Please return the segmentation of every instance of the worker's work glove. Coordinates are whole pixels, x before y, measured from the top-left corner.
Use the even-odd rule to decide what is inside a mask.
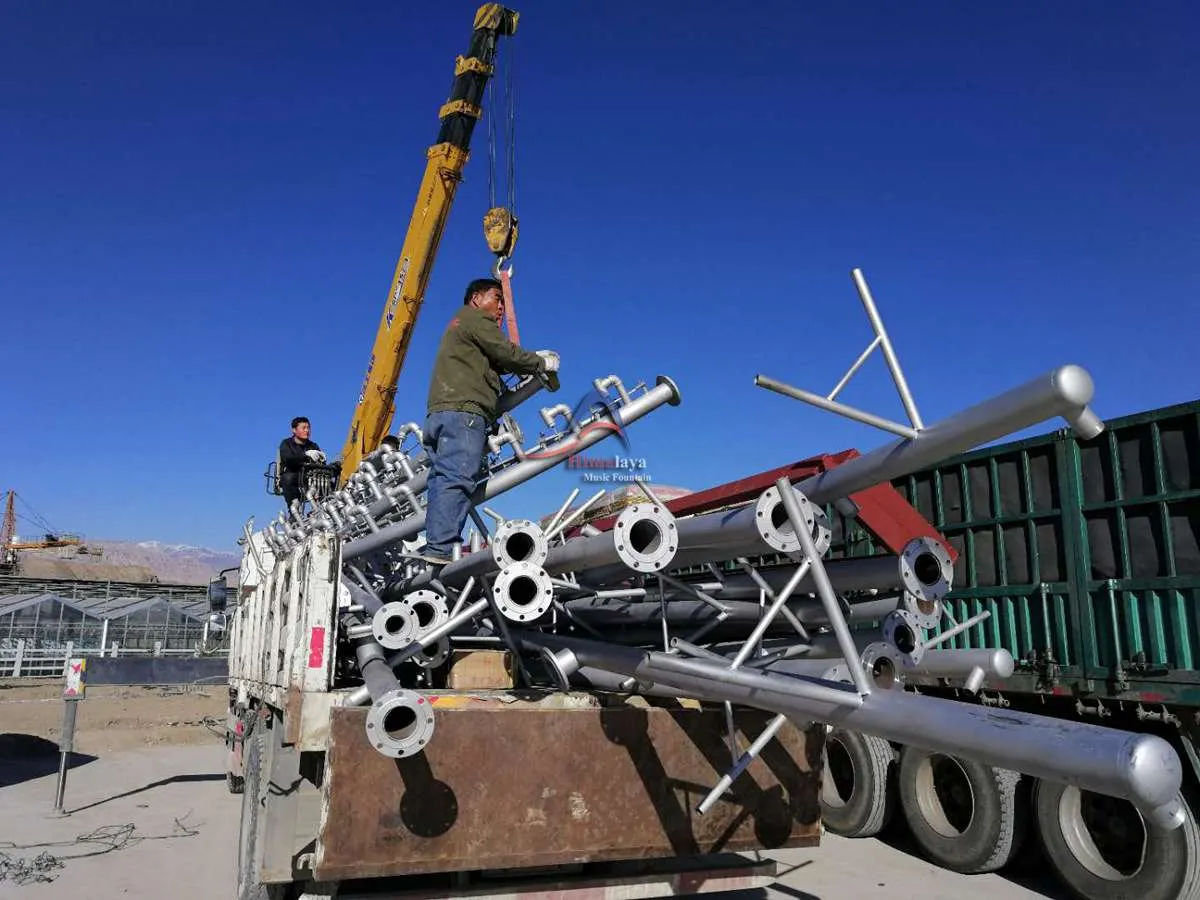
[[[320,450],[309,450],[305,451],[305,455],[314,463],[324,462],[324,455]]]
[[[557,372],[559,369],[560,360],[559,356],[556,352],[548,350],[540,350],[535,353],[543,359],[543,367],[546,372]]]

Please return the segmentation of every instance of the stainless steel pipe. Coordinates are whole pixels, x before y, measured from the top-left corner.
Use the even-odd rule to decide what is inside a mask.
[[[626,507],[619,516],[612,531],[588,537],[577,537],[548,550],[543,536],[528,556],[530,560],[540,556],[540,567],[551,575],[599,566],[621,566],[630,572],[654,572],[666,568],[676,551],[675,522],[665,508],[647,503]],[[443,568],[436,576],[443,585],[452,588],[464,583],[468,578],[488,576],[501,570],[501,560],[511,559],[513,563],[528,561],[519,552],[509,547],[504,532],[505,524],[498,531],[493,549],[471,553]],[[430,583],[434,575],[427,570],[406,581],[398,581],[386,589],[386,596]],[[533,534],[536,526],[527,521],[521,528],[512,530],[514,535]]]
[[[773,486],[763,492],[754,503],[731,510],[726,510],[677,519],[679,546],[672,563],[672,567],[679,568],[743,557],[751,557],[775,553],[800,554],[800,542],[788,519],[784,503],[777,487]],[[822,553],[829,547],[831,536],[824,511],[799,499],[814,538],[815,547]],[[577,573],[581,582],[595,586],[623,582],[632,574],[620,566],[608,566]]]
[[[577,614],[587,623],[599,628],[644,625],[657,622],[662,614],[656,597],[633,602],[616,599],[584,599],[567,601],[564,605],[572,615]],[[668,595],[666,603],[668,624],[682,627],[698,627],[717,617],[717,610],[700,600],[686,599],[683,593]],[[862,622],[881,620],[901,605],[902,595],[892,594],[845,605],[843,611],[849,621]],[[729,612],[724,621],[727,626],[752,627],[762,615],[763,609],[757,602],[725,600],[719,592],[709,592],[727,605]],[[787,606],[804,626],[817,626],[828,624],[823,605],[815,598],[789,601]],[[772,627],[790,635],[795,631],[787,622],[776,622]]]
[[[975,670],[979,670],[985,680],[1002,680],[1013,676],[1015,662],[1010,652],[1004,649],[964,649],[960,650],[926,650],[918,664],[905,669],[907,674],[948,679],[968,679]]]
[[[478,506],[564,462],[568,457],[589,448],[617,431],[614,427],[602,427],[606,422],[597,422],[577,436],[568,436],[543,450],[528,454],[524,461],[507,467],[478,487],[472,497],[473,505]],[[659,375],[655,386],[622,406],[613,413],[615,424],[623,429],[664,405],[677,406],[682,399],[679,390],[670,377]],[[398,541],[413,538],[424,529],[426,513],[422,512],[373,533],[348,542],[343,546],[343,560],[348,561],[381,549]]]
[[[939,542],[931,538],[920,537],[909,542],[898,556],[891,555],[831,560],[825,562],[826,571],[833,588],[840,594],[875,591],[892,593],[904,589],[924,603],[941,599],[952,588],[953,566],[948,554]],[[750,575],[739,572],[723,576],[720,585],[707,587],[706,592],[720,601],[757,599],[761,588]],[[760,568],[758,574],[772,591],[781,591],[791,577],[793,566]],[[800,584],[796,593],[815,594],[816,588],[810,573]],[[678,591],[668,591],[668,596],[677,595]]]
[[[1127,732],[1090,724],[974,705],[893,690],[876,690],[862,697],[847,686],[827,685],[828,692],[842,691],[852,703],[822,702],[806,695],[814,684],[801,678],[742,669],[732,672],[721,665],[703,660],[680,660],[665,654],[576,639],[524,633],[525,640],[557,650],[570,649],[580,665],[655,683],[660,686],[780,713],[798,721],[817,721],[839,725],[911,746],[974,759],[987,764],[1129,800],[1157,827],[1170,830],[1185,821],[1180,796],[1183,772],[1179,757],[1168,742],[1154,735]]]
[[[947,458],[1022,430],[1054,417],[1063,417],[1084,440],[1099,435],[1104,425],[1088,407],[1094,395],[1094,384],[1089,372],[1076,365],[1066,365],[921,430],[915,438],[898,440],[795,484],[815,504],[824,504],[936,464]]]

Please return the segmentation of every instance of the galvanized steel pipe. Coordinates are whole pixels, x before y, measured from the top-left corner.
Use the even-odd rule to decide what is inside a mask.
[[[478,487],[472,497],[472,503],[477,506],[564,462],[568,457],[589,448],[615,432],[614,428],[586,427],[583,433],[559,441],[542,451],[527,455],[525,461],[509,466]],[[343,560],[348,561],[381,549],[393,543],[414,537],[424,529],[426,514],[422,511],[402,521],[383,528],[378,532],[347,542],[343,548]],[[624,428],[665,405],[678,405],[681,399],[680,391],[668,376],[658,376],[655,386],[616,410],[613,415],[617,425]]]
[[[895,690],[876,690],[862,697],[848,686],[829,685],[828,691],[843,691],[847,703],[822,702],[805,696],[813,684],[800,678],[745,669],[731,672],[720,664],[694,659],[686,661],[660,653],[577,639],[524,633],[523,638],[554,650],[568,648],[583,666],[650,682],[661,688],[675,688],[683,694],[710,697],[783,714],[796,721],[819,721],[873,734],[890,741],[978,761],[1130,801],[1156,826],[1169,831],[1185,821],[1180,796],[1183,774],[1180,759],[1169,743],[1160,737],[1009,710],[1000,710]]]
[[[1089,373],[1078,365],[1066,365],[921,430],[915,438],[898,440],[795,484],[815,504],[823,504],[931,466],[947,458],[1022,430],[1054,417],[1063,417],[1083,439],[1094,437],[1103,431],[1103,423],[1087,408],[1094,395],[1094,383]]]

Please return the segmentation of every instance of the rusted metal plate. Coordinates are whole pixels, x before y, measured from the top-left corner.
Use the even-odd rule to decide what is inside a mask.
[[[384,758],[365,741],[365,708],[337,708],[331,711],[331,740],[325,782],[326,811],[319,838],[315,875],[320,880],[668,857],[817,845],[819,841],[819,791],[824,729],[785,727],[705,817],[694,808],[732,762],[722,712],[683,707],[665,700],[643,708],[625,704],[604,708],[460,698],[449,704],[435,703],[435,733],[424,753],[404,760]],[[750,709],[737,715],[743,749],[763,730],[771,716]]]

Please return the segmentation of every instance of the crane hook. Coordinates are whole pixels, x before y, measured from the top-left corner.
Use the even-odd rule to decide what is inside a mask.
[[[504,255],[499,255],[493,268],[493,274],[498,280],[503,274],[512,279],[514,271],[514,266],[510,263],[507,271],[502,268],[504,262],[508,261],[510,258]]]

